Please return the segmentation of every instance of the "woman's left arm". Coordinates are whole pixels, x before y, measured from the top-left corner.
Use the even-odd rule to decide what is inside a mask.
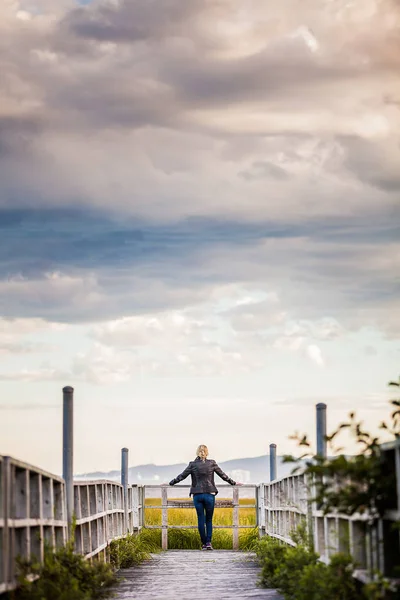
[[[213,465],[215,473],[222,479],[231,485],[236,485],[236,482],[230,478],[229,477],[227,474],[222,471],[222,470],[214,460],[214,465]]]

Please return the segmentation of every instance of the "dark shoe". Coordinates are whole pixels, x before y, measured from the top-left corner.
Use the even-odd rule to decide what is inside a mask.
[[[205,545],[206,550],[213,550],[213,548],[210,542],[206,543],[206,547]]]
[[[206,550],[207,549],[206,544],[202,544],[201,550]]]

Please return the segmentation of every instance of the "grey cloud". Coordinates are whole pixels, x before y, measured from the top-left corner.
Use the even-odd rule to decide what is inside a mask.
[[[53,204],[70,202],[106,204],[104,185],[99,180],[99,153],[114,153],[110,140],[122,149],[122,156],[135,155],[115,184],[114,191],[121,204],[137,210],[151,198],[166,196],[167,207],[176,206],[176,198],[182,196],[194,212],[210,210],[196,194],[199,161],[192,166],[193,179],[184,190],[180,181],[156,182],[152,172],[142,181],[142,164],[135,173],[135,160],[143,141],[126,135],[146,127],[146,139],[163,135],[166,130],[200,132],[209,140],[214,162],[223,161],[223,154],[215,156],[216,146],[232,138],[231,126],[223,123],[231,108],[247,109],[250,116],[256,103],[261,114],[270,115],[268,122],[260,124],[258,135],[273,133],[288,140],[287,134],[304,134],[302,122],[307,118],[310,137],[326,136],[317,117],[322,106],[326,112],[327,130],[331,128],[329,113],[341,115],[340,98],[366,88],[375,95],[371,71],[336,54],[312,54],[301,38],[286,35],[281,42],[266,35],[264,48],[246,57],[218,54],[219,50],[229,48],[227,38],[220,39],[216,33],[210,39],[214,10],[232,19],[235,3],[193,2],[184,4],[171,0],[167,2],[124,2],[114,6],[101,3],[68,11],[60,24],[42,26],[34,20],[25,30],[15,29],[19,43],[12,44],[5,31],[3,71],[12,63],[12,83],[6,90],[10,107],[21,114],[5,118],[15,120],[2,131],[3,167],[1,175],[8,202]],[[256,182],[263,172],[272,183],[288,180],[284,169],[261,149],[259,154],[246,152],[246,165],[238,165],[236,171]],[[180,161],[187,160],[187,146],[196,157],[196,138],[193,134],[182,149]],[[160,143],[158,163],[168,162],[169,148]],[[376,180],[389,190],[390,182],[377,167]],[[124,48],[100,43],[106,38],[126,41]],[[198,109],[219,113],[217,118],[199,118]],[[365,85],[356,86],[354,78],[358,74],[365,78]],[[256,204],[266,206],[261,192]],[[75,165],[73,158],[83,156],[81,165]],[[218,207],[222,193],[211,203]],[[312,160],[309,155],[302,161],[305,166]],[[30,156],[26,152],[26,137],[30,145]],[[246,169],[249,163],[254,165],[254,171]],[[193,199],[189,204],[185,198],[190,194]],[[187,214],[180,206],[176,212]],[[185,34],[176,35],[176,27]],[[337,85],[341,93],[332,93]],[[292,119],[296,113],[306,116]],[[238,200],[226,204],[238,206]],[[285,194],[294,196],[288,188]],[[145,40],[136,45],[135,39]]]
[[[43,130],[43,123],[41,118],[36,118],[33,116],[19,116],[21,117],[9,116],[1,117],[0,113],[0,161],[2,157],[26,155],[31,149],[31,143]]]
[[[211,4],[210,0],[193,0],[183,3],[178,0],[165,0],[161,2],[154,0],[150,0],[144,3],[139,0],[125,0],[116,5],[108,5],[104,3],[94,7],[90,6],[73,10],[66,16],[61,25],[78,36],[99,41],[125,42],[130,44],[139,41],[152,39],[156,40],[169,35],[178,35],[184,33],[184,25],[198,16]]]
[[[373,141],[354,136],[344,136],[339,138],[346,152],[346,163],[350,170],[358,176],[360,180],[368,182],[378,188],[388,192],[400,192],[400,136],[393,136],[392,140]]]
[[[233,3],[223,2],[216,7],[230,17],[213,23],[214,1],[123,2],[115,6],[99,3],[65,12],[61,22],[36,17],[22,24],[12,13],[0,33],[0,71],[6,73],[0,106],[0,201],[3,206],[96,206],[146,221],[179,223],[189,215],[233,220],[231,232],[215,229],[211,238],[185,230],[172,232],[166,243],[156,237],[137,238],[120,230],[93,240],[88,223],[75,238],[56,222],[53,238],[7,227],[2,231],[0,309],[6,315],[27,314],[62,320],[91,320],[194,303],[207,297],[217,285],[242,282],[257,287],[281,287],[297,318],[343,312],[355,324],[374,319],[399,331],[391,306],[399,288],[392,274],[397,271],[395,230],[398,180],[396,118],[395,106],[387,104],[387,98],[398,98],[392,68],[378,71],[367,43],[358,49],[361,37],[351,30],[349,34],[357,53],[348,56],[336,50],[336,21],[328,15],[331,29],[319,52],[312,54],[301,39],[287,36],[316,10],[309,2],[306,12],[294,13],[290,2],[279,8],[283,15],[272,35],[266,20],[248,34],[218,33],[218,28],[231,24]],[[267,229],[264,235],[245,228],[249,221]],[[383,66],[387,39],[382,36],[379,66]],[[329,227],[340,216],[348,229]],[[243,42],[247,57],[240,56],[235,42]],[[377,114],[377,135],[367,127]],[[257,49],[251,45],[257,35],[262,39]],[[394,243],[386,254],[382,244]],[[304,226],[290,232],[293,222]],[[368,218],[374,226],[365,230]],[[267,230],[272,222],[277,231]],[[385,31],[378,23],[377,33]]]
[[[275,291],[282,300],[282,306],[266,305],[262,303],[243,306],[220,315],[230,320],[237,331],[244,332],[272,326],[280,320],[282,310],[295,320],[335,318],[346,328],[352,330],[368,325],[374,325],[394,338],[400,334],[399,312],[395,311],[400,287],[392,275],[396,270],[396,245],[387,249],[385,244],[357,243],[337,245],[324,240],[280,236],[239,244],[212,242],[198,249],[181,243],[162,261],[162,249],[147,260],[131,262],[125,258],[120,264],[117,253],[114,264],[78,268],[65,265],[61,273],[45,276],[37,274],[0,281],[0,312],[6,316],[38,316],[51,320],[66,322],[88,322],[117,318],[123,315],[136,315],[195,306],[210,299],[218,288],[231,285],[240,285],[257,293]],[[331,336],[323,321],[316,338]]]
[[[214,108],[222,105],[229,106],[247,102],[252,103],[264,101],[271,112],[276,112],[285,107],[296,105],[298,110],[307,111],[311,104],[318,104],[325,85],[336,80],[354,79],[361,72],[350,65],[321,64],[303,45],[296,42],[276,50],[268,48],[249,57],[220,60],[196,55],[176,55],[171,59],[163,60],[163,67],[159,74],[165,82],[173,83],[180,98],[194,106]],[[314,90],[311,98],[310,86]],[[308,98],[308,105],[303,101]],[[280,105],[275,103],[279,99]]]

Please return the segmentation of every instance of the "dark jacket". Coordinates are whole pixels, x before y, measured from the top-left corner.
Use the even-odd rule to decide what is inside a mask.
[[[168,483],[173,486],[191,475],[191,484],[190,495],[198,493],[210,493],[217,494],[218,492],[214,482],[214,472],[222,479],[231,485],[236,485],[236,482],[229,478],[216,463],[216,461],[207,459],[203,461],[198,457],[190,463],[183,472]]]

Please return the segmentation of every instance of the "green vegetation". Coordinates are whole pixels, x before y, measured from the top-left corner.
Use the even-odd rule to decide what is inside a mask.
[[[151,554],[159,551],[160,547],[152,537],[149,530],[143,530],[138,534],[131,534],[123,538],[111,542],[110,547],[110,561],[114,568],[118,569],[122,568],[123,569],[138,565],[142,562],[151,558]]]
[[[298,463],[294,472],[302,468],[313,483],[315,501],[324,514],[340,513],[350,515],[358,513],[367,515],[366,524],[371,543],[380,519],[391,505],[395,491],[395,475],[392,468],[387,468],[379,438],[365,431],[362,422],[358,421],[354,413],[350,413],[348,421],[341,424],[327,439],[330,449],[330,459],[312,454],[308,436],[297,434],[293,437],[305,451],[299,458],[285,457],[286,462]],[[312,541],[306,533],[302,531],[296,547],[289,547],[271,538],[261,539],[255,547],[262,567],[261,585],[279,589],[287,600],[381,600],[387,598],[400,600],[400,590],[394,590],[387,579],[374,569],[370,573],[372,581],[360,591],[356,586],[352,574],[356,566],[352,557],[345,554],[337,554],[332,557],[329,566],[322,563],[312,547]],[[383,421],[379,426],[394,439],[400,437],[400,399],[390,401],[392,408],[389,422]],[[344,456],[343,449],[335,445],[339,434],[345,430],[349,432],[359,450],[355,456]],[[400,388],[400,381],[389,383],[392,387]],[[399,523],[393,525],[398,528]]]
[[[168,549],[175,549],[197,550],[201,548],[200,539],[197,530],[191,529],[173,529],[168,531]],[[239,549],[243,551],[252,551],[258,539],[258,528],[239,531]],[[213,532],[212,544],[215,549],[232,549],[232,534],[231,530],[219,529]],[[145,529],[140,533],[159,551],[161,548],[161,530]]]
[[[238,502],[245,505],[254,504],[254,508],[239,508],[239,524],[249,528],[239,530],[239,550],[250,550],[258,538],[258,531],[256,527],[256,511],[254,499],[243,498]],[[232,530],[227,528],[232,525],[233,513],[233,508],[216,508],[214,513],[213,524],[228,529],[214,529],[212,541],[214,549],[232,549]],[[168,534],[168,548],[173,549],[197,549],[201,547],[200,538],[197,529],[169,529]],[[197,526],[197,516],[194,508],[173,508],[168,510],[168,525],[183,526]],[[160,505],[160,508],[146,508],[145,515],[145,524],[149,526],[161,526],[161,499],[147,498],[146,505]],[[143,531],[154,544],[161,549],[161,531],[149,529]]]
[[[35,561],[18,560],[18,589],[10,594],[11,598],[18,600],[96,600],[107,596],[110,586],[114,584],[116,580],[112,566],[103,562],[86,560],[80,555],[74,553],[73,540],[65,546],[53,552],[53,548],[46,548],[43,565]]]
[[[333,555],[328,566],[319,560],[319,555],[307,544],[305,534],[302,542],[293,547],[270,537],[263,538],[255,544],[254,549],[258,557],[261,567],[260,586],[276,589],[288,600],[399,600],[400,596],[399,592],[394,589],[384,577],[378,576],[370,583],[363,586],[354,579],[353,573],[357,566],[351,556],[341,553]]]
[[[286,457],[286,461],[298,463],[306,458],[305,472],[313,481],[314,499],[325,514],[338,512],[350,515],[357,513],[366,514],[369,534],[372,539],[379,520],[393,501],[395,486],[392,469],[386,467],[379,439],[365,430],[354,414],[350,413],[348,421],[342,424],[327,438],[332,458],[319,457],[310,452],[311,445],[306,435],[294,437],[306,451],[300,458]],[[239,524],[247,528],[239,530],[239,549],[256,552],[261,566],[260,584],[264,587],[278,589],[287,600],[400,600],[400,590],[395,590],[381,574],[372,571],[373,581],[361,589],[352,576],[357,566],[351,556],[341,553],[332,556],[328,566],[321,561],[312,546],[312,539],[304,525],[291,536],[296,546],[289,546],[270,537],[259,540],[256,524],[256,508],[255,507],[239,509]],[[116,581],[115,570],[137,565],[161,549],[161,530],[144,529],[137,535],[132,534],[112,542],[109,551],[111,565],[96,560],[88,561],[73,552],[74,540],[57,550],[46,548],[43,565],[33,561],[18,560],[18,589],[9,595],[15,600],[100,600],[108,595],[110,588]],[[232,549],[232,530],[227,528],[232,524],[233,508],[216,508],[214,515],[214,525],[222,527],[213,531],[213,546],[217,549]],[[172,549],[200,549],[200,541],[197,528],[189,529],[171,529],[168,533],[168,546]],[[169,525],[197,526],[197,518],[194,508],[177,508],[168,510]],[[392,409],[389,422],[382,422],[380,428],[396,440],[400,435],[400,399],[391,401]],[[360,451],[356,456],[345,456],[335,444],[340,433],[345,430],[349,432]],[[146,499],[146,505],[157,505],[157,508],[147,508],[145,512],[146,525],[161,526],[161,499]],[[240,504],[251,504],[252,500],[242,499]],[[400,388],[400,381],[389,384]]]
[[[195,509],[194,508],[172,508],[168,509],[168,521],[169,525],[180,525],[197,526],[197,518]],[[256,511],[254,498],[241,498],[238,504],[247,505],[254,504],[254,508],[239,508],[239,524],[248,526],[250,529],[256,526]],[[150,526],[155,525],[161,526],[161,498],[146,498],[146,505],[160,505],[160,508],[146,508],[145,515],[145,524]],[[233,521],[233,508],[220,508],[216,507],[214,512],[213,523],[219,526],[231,526]],[[189,498],[180,498],[179,501],[189,501]]]
[[[371,527],[375,526],[379,518],[383,516],[395,488],[395,473],[386,471],[382,453],[381,440],[364,429],[362,422],[357,420],[354,412],[351,412],[347,421],[339,425],[337,429],[327,437],[331,456],[327,458],[316,455],[310,452],[311,446],[308,436],[295,434],[292,438],[296,440],[299,446],[305,449],[304,454],[297,459],[290,456],[285,457],[286,462],[297,462],[298,466],[294,472],[303,466],[300,461],[306,459],[305,473],[311,476],[315,489],[314,499],[326,514],[336,511],[343,514],[352,515],[356,513],[367,514],[369,518],[369,523]],[[395,399],[390,402],[392,409],[389,422],[381,421],[380,429],[386,431],[392,439],[397,439],[400,435],[400,399]],[[342,454],[343,448],[336,446],[336,440],[343,430],[348,431],[360,452],[353,456],[346,456]],[[390,382],[388,386],[400,387],[400,382]]]
[[[74,539],[70,540],[65,546],[54,551],[52,547],[45,547],[43,565],[34,560],[30,561],[19,558],[17,562],[18,574],[18,589],[9,595],[12,600],[97,600],[108,597],[111,586],[117,583],[115,571],[120,568],[126,568],[136,565],[150,558],[150,553],[159,551],[158,545],[154,543],[149,535],[150,531],[144,531],[137,535],[131,534],[126,537],[112,542],[109,549],[110,565],[97,559],[87,560],[82,556],[74,552]]]
[[[301,543],[294,547],[289,546],[269,537],[261,539],[256,546],[255,550],[260,561],[261,569],[260,584],[264,587],[278,589],[284,596],[285,600],[356,600],[360,598],[352,573],[355,567],[350,556],[339,554],[333,556],[329,565],[318,561],[319,557],[307,544],[307,536],[303,534]]]

